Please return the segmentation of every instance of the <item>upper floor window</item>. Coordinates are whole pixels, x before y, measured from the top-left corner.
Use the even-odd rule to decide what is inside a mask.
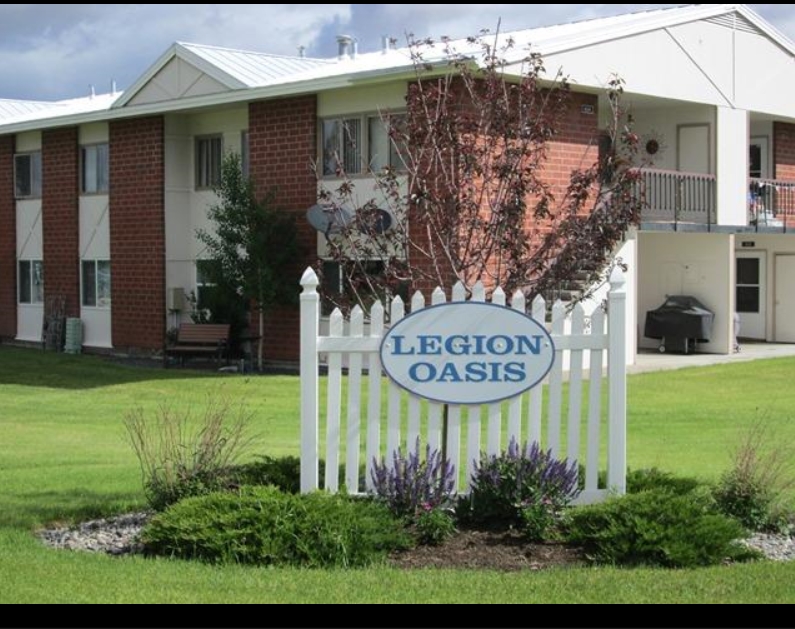
[[[223,140],[221,136],[214,136],[210,137],[198,138],[196,141],[196,189],[215,189],[221,182],[221,176],[223,156]]]
[[[16,155],[14,164],[15,180],[15,197],[18,199],[37,199],[42,197],[42,157],[41,152],[33,152],[35,153],[22,154]]]
[[[18,297],[20,305],[40,305],[44,303],[44,266],[42,261],[21,260],[18,265],[19,269],[19,293]]]
[[[109,190],[109,144],[98,144],[100,145],[88,146],[81,148],[81,189],[82,193],[87,195],[96,194],[106,194]]]
[[[388,167],[396,169],[402,168],[402,163],[394,142],[390,135],[391,125],[399,124],[405,120],[405,116],[395,116],[386,122],[381,116],[364,116],[323,120],[321,127],[323,159],[323,176],[332,177],[343,173],[353,176],[380,171]]]

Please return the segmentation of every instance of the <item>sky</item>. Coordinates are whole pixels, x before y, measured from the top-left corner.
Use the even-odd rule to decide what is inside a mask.
[[[459,37],[475,34],[483,28],[494,30],[501,20],[503,30],[515,30],[621,13],[678,5],[672,4],[548,4],[539,6],[522,4],[459,4],[454,11],[442,4],[277,4],[263,5],[225,4],[0,4],[0,98],[39,100],[54,100],[87,96],[92,84],[99,93],[110,91],[111,81],[116,80],[121,90],[130,85],[176,41],[189,42],[280,54],[295,55],[300,46],[305,46],[310,56],[329,57],[336,54],[336,35],[347,34],[358,37],[362,52],[379,50],[383,34],[405,41],[406,35]],[[795,4],[751,4],[753,9],[795,40]]]

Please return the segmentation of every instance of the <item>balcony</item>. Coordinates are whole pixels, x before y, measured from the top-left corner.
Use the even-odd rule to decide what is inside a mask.
[[[769,179],[751,179],[747,197],[748,215],[746,224],[718,228],[717,177],[709,175],[660,170],[644,169],[639,185],[645,200],[642,218],[643,229],[650,231],[678,231],[689,232],[736,231],[766,233],[795,233],[795,182]]]
[[[670,229],[677,231],[701,230],[705,227],[709,232],[717,223],[717,177],[710,175],[661,170],[643,169],[639,185],[645,199],[642,223],[650,229]]]

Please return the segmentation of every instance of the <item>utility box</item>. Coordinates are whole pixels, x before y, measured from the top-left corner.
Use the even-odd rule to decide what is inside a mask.
[[[170,288],[167,292],[167,310],[173,313],[184,312],[186,305],[186,297],[184,289],[180,287],[181,288]]]

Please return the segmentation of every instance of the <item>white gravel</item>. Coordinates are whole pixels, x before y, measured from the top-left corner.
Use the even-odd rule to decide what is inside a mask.
[[[137,513],[104,520],[91,521],[72,529],[57,529],[41,531],[40,537],[45,544],[54,548],[75,551],[81,551],[97,553],[104,553],[114,556],[121,556],[141,552],[141,547],[137,540],[143,528],[152,516],[148,513]]]

